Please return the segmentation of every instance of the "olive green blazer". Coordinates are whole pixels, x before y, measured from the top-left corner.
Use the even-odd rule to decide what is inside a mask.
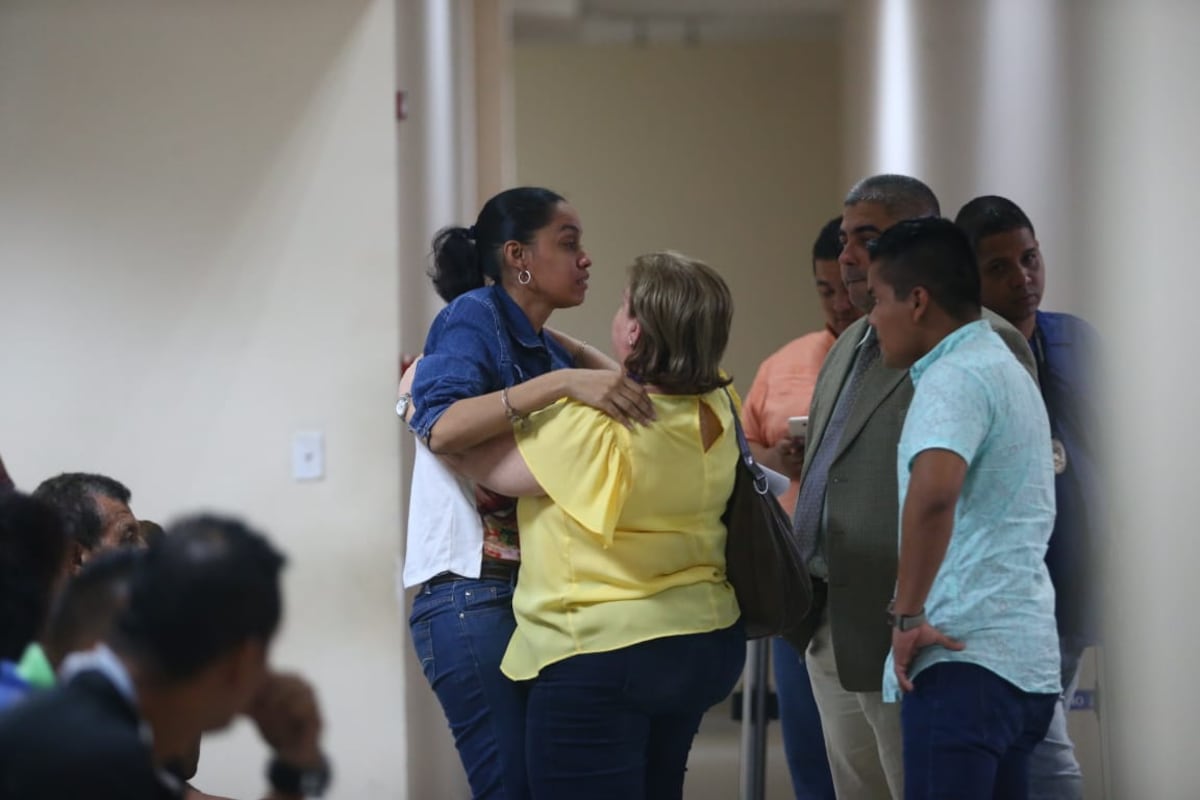
[[[892,597],[897,576],[899,515],[896,452],[905,416],[914,392],[908,371],[886,368],[879,359],[868,369],[830,467],[826,492],[825,555],[829,573],[827,607],[839,677],[844,689],[855,692],[880,691],[885,660],[891,644],[891,632],[886,623],[886,607]],[[867,323],[865,317],[852,324],[837,340],[820,370],[811,405],[804,471],[817,449],[843,383],[853,364],[856,347],[866,333]],[[1036,364],[1028,343],[1014,327],[986,309],[984,315],[1036,380]],[[818,622],[815,615],[809,621],[813,630]]]

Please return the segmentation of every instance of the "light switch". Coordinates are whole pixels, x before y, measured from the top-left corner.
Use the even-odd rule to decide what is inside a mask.
[[[294,433],[292,440],[291,457],[293,479],[297,481],[312,481],[324,479],[324,452],[323,433],[319,431],[303,431]]]

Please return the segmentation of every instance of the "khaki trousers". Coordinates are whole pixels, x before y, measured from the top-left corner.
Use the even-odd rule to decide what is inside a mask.
[[[838,800],[903,800],[903,761],[899,703],[884,703],[880,692],[855,693],[843,689],[838,677],[827,611],[822,611],[820,621],[806,654],[809,675],[820,716],[835,790]]]

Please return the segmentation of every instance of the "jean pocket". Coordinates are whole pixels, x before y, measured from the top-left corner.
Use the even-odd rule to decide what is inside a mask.
[[[424,674],[429,682],[433,684],[436,674],[436,669],[432,630],[432,622],[428,620],[415,622],[410,624],[410,632],[414,648]]]
[[[440,614],[453,611],[455,599],[451,584],[444,584],[427,591],[423,589],[414,597],[409,618],[410,626],[430,619]]]
[[[462,592],[461,609],[464,616],[475,616],[484,614],[500,612],[511,616],[513,591],[512,587],[506,584],[491,584],[480,582]]]

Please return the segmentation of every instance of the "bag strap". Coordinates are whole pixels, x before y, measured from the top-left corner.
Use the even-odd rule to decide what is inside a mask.
[[[740,452],[741,459],[753,476],[755,491],[761,495],[766,495],[769,490],[768,479],[755,459],[748,445],[736,406],[729,391],[726,386],[723,390],[727,397],[733,419]]]

